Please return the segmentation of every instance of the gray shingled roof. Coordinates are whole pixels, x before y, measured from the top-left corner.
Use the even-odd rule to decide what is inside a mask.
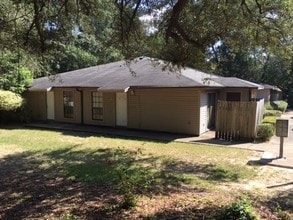
[[[131,62],[121,61],[96,66],[62,73],[47,77],[36,78],[28,90],[46,90],[55,87],[87,87],[98,88],[104,90],[124,90],[130,87],[211,87],[215,88],[228,87],[243,87],[256,88],[260,85],[236,78],[227,78],[205,73],[191,68],[184,68],[180,70],[175,70],[175,68],[160,60],[147,57],[142,57],[132,60]]]
[[[241,87],[258,88],[262,88],[264,87],[260,85],[252,82],[241,79],[234,77],[217,77],[219,78],[214,78],[213,80],[218,83],[222,84],[223,86],[232,88],[237,87]]]
[[[263,89],[270,89],[275,90],[280,92],[282,90],[280,89],[276,86],[271,85],[262,83],[260,85],[264,86],[263,87]]]

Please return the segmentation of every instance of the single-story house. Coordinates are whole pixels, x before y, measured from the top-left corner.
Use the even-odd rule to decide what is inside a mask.
[[[261,99],[263,98],[265,102],[273,101],[277,101],[282,99],[282,92],[277,86],[273,86],[268,84],[259,84],[263,87],[259,89],[257,94],[257,98]]]
[[[103,126],[120,127],[148,130],[200,135],[215,126],[215,120],[216,100],[239,101],[249,101],[255,99],[260,85],[234,77],[221,77],[189,68],[178,69],[161,60],[147,57],[139,57],[129,62],[120,61],[67,72],[47,77],[43,77],[35,79],[26,94],[28,106],[29,106],[34,120],[52,120],[57,122],[74,123]]]

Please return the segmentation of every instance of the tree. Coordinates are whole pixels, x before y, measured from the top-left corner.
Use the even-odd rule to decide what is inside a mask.
[[[149,43],[148,38],[143,30],[143,25],[138,18],[142,15],[160,11],[160,15],[154,23],[156,31],[166,40],[160,45],[160,49],[166,45],[175,46],[177,50],[162,50],[161,57],[173,57],[174,61],[182,62],[188,64],[193,62],[195,56],[204,62],[206,54],[211,46],[221,40],[233,49],[248,48],[262,48],[268,50],[288,51],[292,42],[292,23],[293,3],[289,0],[266,1],[260,0],[219,1],[189,0],[180,0],[176,1],[168,0],[125,0],[105,1],[97,0],[93,1],[81,0],[56,0],[48,1],[30,0],[26,1],[22,0],[15,1],[5,0],[2,3],[4,10],[0,11],[1,21],[0,26],[5,33],[2,37],[3,41],[11,40],[21,47],[32,48],[31,52],[35,51],[43,53],[51,49],[55,41],[65,44],[72,41],[74,37],[72,31],[77,30],[87,34],[92,34],[106,45],[115,45],[125,57],[130,57],[145,51],[145,43]],[[178,56],[178,48],[180,52]]]
[[[20,52],[17,54],[10,51],[3,51],[2,53],[1,51],[0,68],[0,89],[4,90],[8,90],[19,94],[23,92],[26,88],[32,81],[33,79],[33,75],[31,71],[29,70],[27,66],[30,66],[25,62],[29,62],[24,58],[25,55]]]
[[[245,0],[233,1],[205,1],[201,0],[195,1],[188,0],[170,1],[142,1],[116,1],[119,7],[120,16],[124,23],[120,22],[120,31],[124,33],[122,40],[127,40],[127,36],[131,36],[130,28],[134,23],[135,16],[139,13],[153,12],[153,10],[159,8],[165,10],[159,18],[158,26],[154,27],[165,37],[166,42],[172,45],[176,44],[180,52],[178,57],[178,50],[172,51],[167,51],[174,54],[178,62],[191,63],[194,56],[204,61],[204,58],[210,47],[221,41],[237,51],[242,48],[261,49],[265,49],[268,51],[282,51],[283,55],[292,50],[292,22],[293,4],[291,0],[277,1]]]
[[[247,63],[253,64],[254,57],[246,56],[254,51],[259,51],[269,54],[278,54],[287,62],[290,58],[287,54],[292,54],[293,4],[291,0],[240,0],[236,1],[172,0],[81,0],[2,0],[0,4],[0,49],[8,49],[16,53],[20,50],[26,51],[31,56],[35,56],[40,64],[38,69],[29,71],[42,75],[100,63],[108,62],[123,58],[127,59],[143,55],[165,59],[181,65],[187,65],[205,70],[213,70],[209,58],[210,48],[222,42],[235,54],[235,58],[239,65],[238,69]],[[139,19],[143,15],[152,15],[152,32],[144,28],[146,24]],[[254,78],[255,71],[259,67],[251,65],[251,74],[250,79]]]
[[[251,81],[257,82],[261,82],[261,80],[263,69],[263,65],[265,57],[262,51],[251,51],[249,48],[245,50],[236,51],[228,47],[224,42],[218,46],[212,46],[210,53],[210,62],[213,63],[214,71],[216,74],[228,77],[236,77]]]
[[[288,85],[293,83],[293,77],[291,72],[285,61],[279,56],[272,54],[268,56],[266,61],[263,67],[262,81],[266,83],[278,86],[281,90],[287,89]]]

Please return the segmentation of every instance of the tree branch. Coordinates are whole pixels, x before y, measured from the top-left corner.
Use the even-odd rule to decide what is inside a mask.
[[[176,30],[177,25],[178,27],[179,19],[180,15],[183,10],[186,6],[188,4],[189,0],[178,0],[178,1],[174,6],[173,8],[171,17],[167,28],[165,36],[166,36],[166,40],[173,35],[172,33],[174,29]]]
[[[41,17],[42,19],[41,13],[45,5],[44,2],[39,8],[39,2],[38,0],[34,0],[33,2],[34,10],[34,24],[36,28],[40,41],[41,46],[40,47],[41,51],[44,52],[45,50],[45,39],[43,31]]]
[[[137,3],[135,8],[129,21],[128,30],[128,32],[130,32],[134,19],[137,13],[137,11],[141,3],[141,0],[139,0]]]
[[[262,7],[260,3],[259,4],[258,0],[255,0],[255,2],[259,10],[259,13],[262,14]]]
[[[168,41],[169,38],[173,38],[176,42],[180,44],[182,40],[193,45],[202,51],[204,50],[203,45],[202,43],[196,40],[191,38],[185,31],[181,26],[179,22],[180,16],[182,12],[187,5],[189,1],[190,0],[179,0],[174,6],[170,20],[165,34],[166,41]]]
[[[241,6],[244,6],[249,14],[253,14],[252,13],[248,6],[246,2],[246,0],[241,0]]]

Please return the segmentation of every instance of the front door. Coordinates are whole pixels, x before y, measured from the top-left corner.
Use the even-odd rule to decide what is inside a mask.
[[[54,120],[54,93],[53,91],[49,91],[48,93],[47,91],[47,119],[50,120]]]
[[[116,125],[118,126],[122,126],[126,127],[127,125],[127,93],[123,92],[119,93],[116,93]]]
[[[208,127],[209,129],[214,128],[215,128],[215,107],[216,97],[216,93],[208,93],[208,97],[207,114],[207,121]]]

